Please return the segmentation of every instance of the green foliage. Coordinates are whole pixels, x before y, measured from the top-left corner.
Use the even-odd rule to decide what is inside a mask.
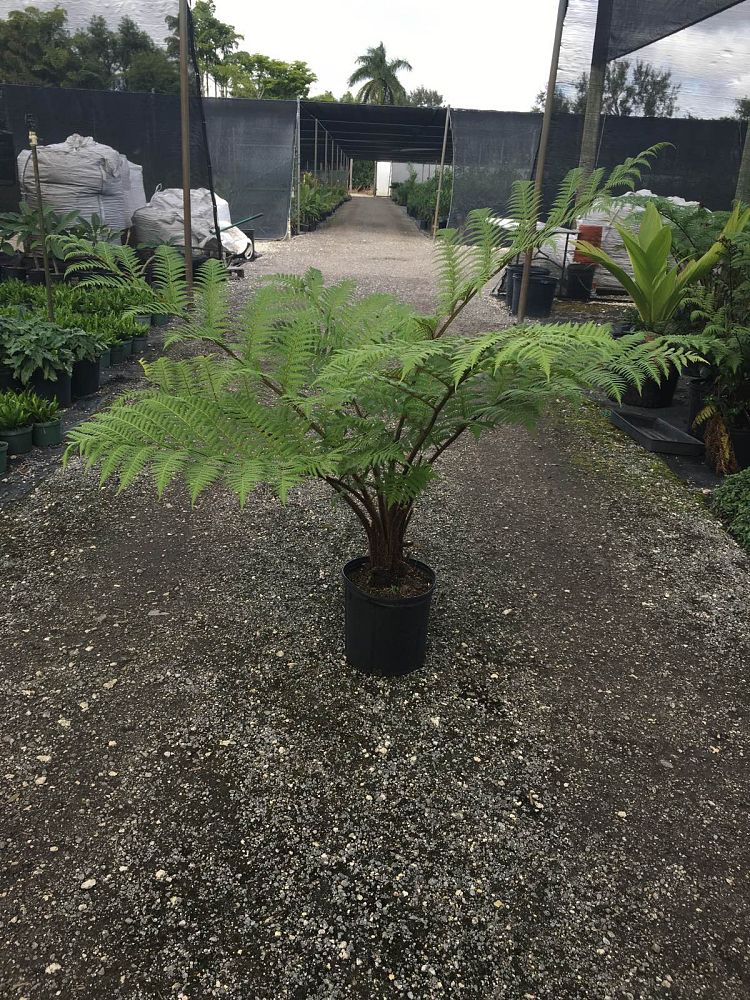
[[[174,94],[179,92],[179,80],[176,62],[128,17],[122,18],[116,31],[109,30],[103,17],[93,17],[86,28],[70,33],[67,29],[67,14],[61,6],[49,11],[41,11],[32,5],[21,11],[11,11],[5,19],[0,19],[0,78],[7,83],[114,90],[143,90]]]
[[[613,274],[631,296],[645,329],[660,329],[670,319],[685,300],[689,286],[694,284],[711,271],[721,259],[723,248],[721,240],[745,229],[750,219],[750,209],[743,211],[738,204],[728,219],[720,237],[698,260],[688,260],[683,266],[671,264],[673,234],[671,227],[664,222],[655,206],[649,202],[644,212],[637,235],[624,226],[617,227],[626,248],[633,272],[632,277],[603,250],[583,241],[576,244],[589,258]]]
[[[532,213],[538,209],[531,185],[519,185],[514,202],[519,213],[513,232],[500,232],[487,210],[471,213],[463,239],[454,231],[443,231],[437,241],[440,294],[436,314],[425,317],[387,294],[359,298],[351,281],[327,287],[320,272],[269,278],[252,298],[236,337],[231,330],[224,274],[219,263],[202,273],[196,313],[171,341],[187,339],[203,344],[206,354],[182,360],[164,358],[144,367],[149,388],[114,405],[71,433],[68,457],[77,452],[86,466],[99,466],[102,483],[115,476],[123,489],[148,469],[160,494],[178,476],[185,480],[193,500],[213,484],[222,483],[244,503],[255,488],[266,483],[285,501],[291,489],[313,476],[324,480],[360,521],[368,538],[371,567],[393,581],[402,571],[404,537],[417,502],[435,477],[441,455],[467,431],[477,437],[500,424],[534,424],[547,405],[563,398],[580,399],[583,390],[596,388],[618,398],[627,387],[662,377],[673,366],[681,368],[696,355],[684,341],[633,334],[618,340],[596,324],[518,326],[473,337],[452,333],[452,324],[463,309],[510,260],[547,239],[550,231],[574,217],[581,174],[575,170],[566,180],[547,223],[538,234]],[[584,197],[594,199],[614,183],[633,182],[647,153],[586,187]]]
[[[746,469],[741,472],[728,476],[713,494],[713,508],[727,523],[730,531],[744,547],[750,551],[750,469]]]
[[[408,179],[397,186],[394,192],[394,199],[400,204],[405,205],[415,218],[432,223],[434,218],[439,182],[437,173],[423,182],[417,182],[415,172],[411,168]],[[439,219],[447,220],[451,204],[453,180],[453,171],[447,168],[443,175],[440,200],[441,209]]]
[[[232,97],[289,100],[308,97],[311,84],[318,79],[306,62],[298,60],[290,62],[271,58],[260,53],[250,53],[242,51],[233,54],[223,63],[221,75]]]
[[[70,374],[75,359],[72,332],[36,316],[14,318],[0,317],[0,363],[10,367],[14,376],[25,386],[36,372],[44,378],[55,382],[61,372]]]
[[[372,189],[375,183],[375,161],[369,160],[355,160],[353,164],[352,175],[352,186],[354,190],[359,191]]]
[[[80,223],[80,215],[75,211],[60,215],[46,207],[42,212],[25,202],[21,202],[18,212],[0,214],[0,237],[7,239],[14,237],[18,239],[25,254],[35,257],[40,267],[43,252],[42,223],[48,238],[48,245],[53,252],[57,248],[59,239]],[[58,270],[54,257],[51,262],[55,270]]]
[[[437,108],[443,107],[444,103],[443,95],[433,89],[429,89],[421,86],[408,93],[405,103],[411,106]]]
[[[382,41],[377,47],[367,49],[366,53],[356,59],[358,67],[349,79],[348,86],[362,85],[356,95],[357,102],[387,105],[401,105],[407,103],[407,97],[405,89],[398,77],[398,73],[403,70],[410,71],[412,67],[406,60],[401,59],[389,60]]]
[[[299,195],[295,192],[292,208],[292,219],[296,221],[298,210],[298,197],[302,222],[308,224],[319,221],[325,213],[332,212],[349,197],[346,187],[342,185],[327,185],[312,174],[307,173],[302,176]]]
[[[629,60],[622,59],[607,63],[602,106],[602,114],[613,116],[671,117],[677,112],[677,101],[681,85],[673,82],[671,71],[658,69],[646,61],[638,60],[634,63]],[[589,85],[588,74],[582,73],[575,82],[573,96],[569,96],[560,88],[556,89],[553,110],[557,112],[585,114]],[[546,90],[542,90],[537,95],[532,111],[543,112],[546,99]]]
[[[27,427],[32,423],[29,401],[30,394],[9,391],[0,393],[0,431],[12,431]]]
[[[30,391],[27,391],[21,394],[24,398],[28,416],[32,424],[48,423],[57,419],[59,415],[60,407],[59,403],[57,399],[45,399]]]

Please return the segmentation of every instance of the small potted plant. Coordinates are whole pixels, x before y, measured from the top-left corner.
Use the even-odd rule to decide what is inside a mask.
[[[43,398],[56,398],[62,407],[71,404],[71,376],[74,357],[69,345],[68,331],[40,316],[32,315],[23,318],[11,319],[0,317],[0,363],[11,369],[12,375],[25,388],[29,387]]]
[[[623,226],[616,227],[623,241],[631,264],[632,276],[601,248],[585,241],[577,242],[577,250],[612,274],[622,285],[632,298],[638,316],[631,329],[651,335],[665,334],[670,322],[687,298],[690,287],[710,272],[722,260],[723,240],[744,230],[750,221],[750,211],[737,204],[718,239],[699,259],[672,264],[673,230],[662,218],[656,206],[651,201],[645,208],[637,234]],[[678,372],[673,368],[654,385],[649,385],[646,390],[632,389],[623,396],[623,403],[654,408],[670,406],[677,382]]]
[[[93,334],[77,328],[68,329],[67,344],[73,355],[72,382],[72,394],[74,398],[81,398],[95,394],[99,390],[102,354],[106,348],[106,343],[101,334]]]
[[[8,455],[21,455],[29,452],[33,445],[33,429],[26,394],[9,391],[0,394],[0,441],[5,442]]]
[[[27,412],[33,427],[33,445],[40,447],[50,447],[60,445],[62,441],[62,426],[59,403],[55,400],[44,399],[27,390],[24,394]]]
[[[470,213],[466,234],[444,229],[435,244],[441,281],[435,314],[422,315],[392,297],[380,295],[359,299],[349,283],[326,289],[321,272],[311,269],[304,277],[276,276],[257,291],[239,331],[230,327],[226,272],[217,261],[205,265],[194,311],[168,341],[196,341],[207,354],[180,359],[164,358],[144,371],[149,385],[71,431],[67,456],[79,454],[85,466],[101,465],[102,480],[117,476],[123,488],[148,469],[161,494],[175,477],[184,478],[193,498],[215,483],[226,487],[244,504],[255,489],[268,484],[284,502],[296,485],[318,478],[361,525],[366,552],[343,562],[346,652],[351,664],[363,670],[394,676],[420,667],[425,657],[429,611],[435,585],[435,572],[409,548],[408,534],[423,497],[441,471],[443,454],[465,435],[479,436],[506,423],[530,424],[561,398],[581,399],[585,390],[596,388],[616,395],[673,364],[680,368],[696,356],[686,347],[657,337],[612,338],[608,328],[594,324],[518,325],[478,336],[457,334],[452,326],[467,304],[516,256],[546,243],[551,233],[574,218],[582,173],[573,171],[546,222],[537,228],[530,183],[521,183],[517,224],[511,236],[499,232],[489,210]],[[634,180],[645,157],[617,169],[605,184],[607,191]]]

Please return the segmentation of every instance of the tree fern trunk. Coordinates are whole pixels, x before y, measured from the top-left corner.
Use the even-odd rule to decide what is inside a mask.
[[[372,524],[368,537],[370,568],[374,580],[380,585],[397,585],[407,572],[404,554],[404,540],[410,509],[399,506],[385,507],[381,517]]]

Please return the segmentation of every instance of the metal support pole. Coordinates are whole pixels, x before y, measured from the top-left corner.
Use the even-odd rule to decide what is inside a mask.
[[[438,228],[443,179],[447,146],[447,142],[450,124],[450,106],[446,110],[445,124],[441,155],[437,194],[437,199],[434,216],[432,234],[433,239],[435,239]]]
[[[31,149],[39,218],[39,226],[42,248],[43,265],[45,278],[47,309],[48,318],[50,322],[54,322],[54,303],[52,286],[50,274],[49,256],[41,185],[37,150],[38,138],[35,130],[30,130],[29,135],[29,141]]]
[[[297,201],[297,232],[301,233],[301,120],[300,101],[298,97],[297,104],[296,140],[297,150],[296,177]]]
[[[324,183],[327,184],[328,182],[328,134],[324,131]]]
[[[353,159],[349,157],[349,163],[348,190],[351,195],[353,188]]]
[[[592,173],[596,165],[601,115],[609,47],[613,0],[599,0],[591,66],[590,67],[586,108],[584,120],[579,165],[583,170],[586,178]]]
[[[557,19],[543,121],[536,164],[534,189],[537,198],[541,197],[547,152],[551,127],[564,22],[567,11],[568,0],[559,0]],[[519,323],[525,318],[531,269],[534,250],[530,248],[525,255],[519,299],[518,314]]]
[[[736,199],[745,203],[750,203],[750,122],[748,122],[746,133],[742,158],[738,178],[735,197]]]
[[[183,201],[185,267],[188,301],[192,301],[193,294],[192,216],[191,203],[190,127],[190,101],[188,15],[188,0],[180,0],[179,13],[179,24],[180,97]]]
[[[314,143],[314,175],[317,179],[318,171],[318,120],[315,118]]]

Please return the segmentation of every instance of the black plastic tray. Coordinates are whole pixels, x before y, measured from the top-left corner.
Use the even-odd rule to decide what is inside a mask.
[[[628,410],[613,410],[609,413],[612,423],[639,443],[648,451],[665,454],[699,456],[703,454],[704,448],[703,442],[658,417]]]

